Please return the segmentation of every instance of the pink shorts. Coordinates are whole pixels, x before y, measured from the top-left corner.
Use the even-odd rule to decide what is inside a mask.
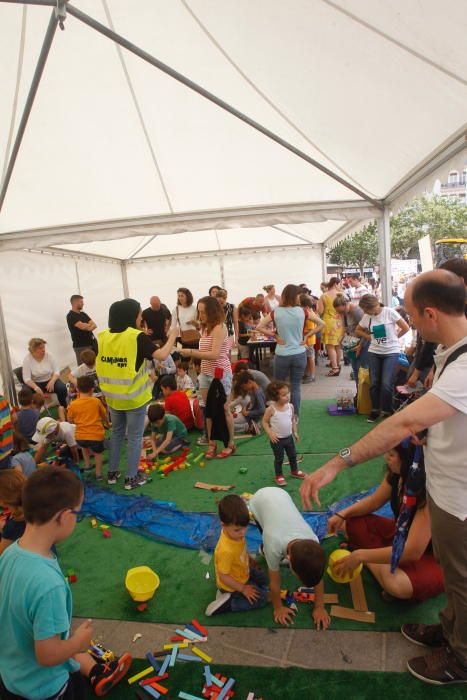
[[[373,515],[351,518],[346,521],[346,527],[350,549],[357,549],[364,548],[369,549],[392,546],[395,530],[395,520]],[[419,560],[399,565],[400,569],[408,576],[413,588],[412,600],[420,602],[444,592],[444,576],[441,568],[436,561],[432,552],[426,552]]]

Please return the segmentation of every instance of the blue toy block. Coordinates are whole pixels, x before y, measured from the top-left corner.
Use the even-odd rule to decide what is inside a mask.
[[[178,651],[178,647],[174,647],[171,652],[171,654],[169,660],[169,666],[172,667],[176,664],[175,663],[177,656]]]
[[[170,659],[171,658],[170,655],[167,655],[164,660],[161,667],[158,672],[158,674],[162,676],[163,675],[165,674],[169,665]]]
[[[157,662],[155,658],[151,652],[147,652],[146,657],[148,661],[157,673],[160,669],[160,664]]]
[[[194,655],[189,654],[185,654],[179,653],[177,657],[178,660],[187,661],[200,662],[204,661],[199,657]]]
[[[149,685],[145,685],[144,688],[144,692],[148,693],[151,696],[157,699],[161,697],[161,693],[160,693],[153,688]]]
[[[228,680],[223,686],[220,692],[217,697],[217,700],[224,700],[224,699],[235,683],[235,681],[233,678],[229,678]]]
[[[206,682],[206,683],[208,686],[212,685],[212,676],[209,665],[205,665],[204,668],[204,675]]]

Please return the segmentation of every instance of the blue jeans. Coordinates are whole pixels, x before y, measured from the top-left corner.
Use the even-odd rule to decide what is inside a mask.
[[[263,570],[252,568],[250,571],[250,575],[247,584],[255,586],[259,592],[259,597],[251,604],[242,593],[236,591],[231,594],[230,603],[232,613],[233,612],[242,612],[265,607],[268,601],[268,578]]]
[[[394,378],[395,371],[398,364],[399,353],[392,353],[388,355],[380,355],[370,352],[369,357],[370,389],[370,394],[373,411],[380,411],[386,414],[391,414],[393,411],[393,400]]]
[[[297,472],[297,454],[293,434],[284,438],[280,438],[277,443],[270,442],[270,444],[274,454],[274,468],[276,477],[282,476],[282,470],[284,455],[284,451],[285,451],[289,460],[290,468],[292,472]]]
[[[188,439],[181,437],[173,437],[171,441],[166,446],[162,451],[163,454],[170,454],[182,448],[188,447],[189,443]],[[155,442],[159,446],[165,439],[165,437],[161,437]]]
[[[301,398],[301,384],[306,367],[307,361],[307,355],[305,350],[301,353],[287,356],[275,355],[274,362],[274,378],[281,381],[289,381],[291,389],[291,403],[293,404],[295,414],[298,418]]]
[[[146,413],[146,404],[138,408],[129,410],[117,410],[109,407],[112,426],[110,441],[109,471],[118,471],[120,462],[121,450],[125,436],[127,432],[128,451],[127,454],[127,475],[129,478],[136,476],[140,460]]]

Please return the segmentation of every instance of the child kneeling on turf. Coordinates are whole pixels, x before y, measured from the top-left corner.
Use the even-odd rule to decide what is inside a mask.
[[[294,439],[298,440],[297,422],[293,406],[290,402],[290,392],[287,383],[280,381],[273,381],[266,387],[266,396],[270,403],[264,414],[263,425],[265,431],[269,437],[274,456],[275,481],[278,486],[286,486],[287,484],[282,471],[285,450],[289,461],[292,477],[303,479],[306,475],[297,467],[297,456]]]
[[[166,413],[165,408],[160,404],[156,404],[149,406],[147,415],[149,420],[152,425],[151,440],[153,451],[149,456],[152,459],[156,459],[159,453],[167,454],[171,454],[189,445],[187,429],[180,419],[170,413]]]
[[[0,558],[0,614],[4,643],[0,645],[0,697],[4,700],[36,700],[40,698],[67,700],[76,700],[86,696],[82,675],[87,677],[97,696],[104,695],[127,673],[132,660],[128,654],[106,664],[96,663],[87,652],[93,635],[92,620],[85,621],[69,636],[72,615],[71,592],[51,548],[71,535],[76,525],[76,518],[83,501],[83,484],[71,471],[53,467],[46,467],[33,473],[26,482],[22,494],[22,505],[26,522],[26,529],[20,540],[10,545]]]
[[[275,487],[265,487],[256,492],[249,502],[250,509],[263,537],[262,551],[267,562],[274,621],[281,624],[292,624],[295,611],[282,605],[280,565],[286,557],[291,570],[305,587],[314,587],[315,599],[312,616],[317,629],[326,629],[331,622],[324,605],[324,590],[323,577],[325,565],[325,555],[313,530],[304,519],[287,492]]]
[[[216,579],[218,590],[216,598],[206,609],[205,614],[209,616],[223,612],[241,612],[264,607],[268,603],[267,577],[263,571],[258,568],[254,559],[248,555],[245,536],[249,522],[249,511],[243,499],[236,495],[227,495],[219,503],[218,510],[221,523],[221,534],[216,547],[214,556]]]

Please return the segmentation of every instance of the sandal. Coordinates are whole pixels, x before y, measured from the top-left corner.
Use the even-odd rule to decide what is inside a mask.
[[[304,479],[306,475],[303,471],[299,470],[295,471],[291,471],[291,477],[302,479]]]
[[[282,476],[276,476],[275,479],[274,479],[277,485],[283,487],[287,485],[287,483],[284,477]]]
[[[234,443],[230,443],[227,447],[222,450],[217,457],[220,459],[224,459],[229,457],[234,454],[236,450],[236,446]]]
[[[325,375],[328,377],[340,376],[340,368],[331,368],[331,370]]]
[[[216,457],[217,451],[217,444],[215,443],[209,442],[209,447],[205,454],[205,458],[208,459],[212,459]]]

